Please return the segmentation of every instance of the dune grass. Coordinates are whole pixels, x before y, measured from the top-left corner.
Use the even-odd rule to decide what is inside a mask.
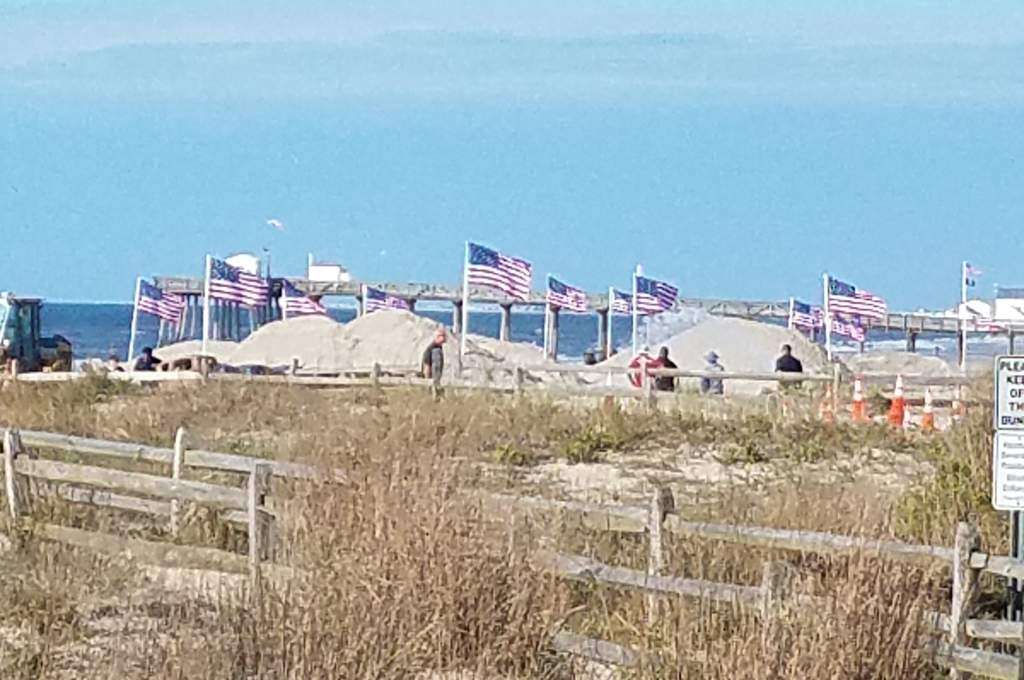
[[[14,678],[100,677],[197,678],[585,678],[589,669],[551,653],[546,642],[557,626],[661,653],[659,664],[634,670],[639,678],[930,678],[937,671],[924,644],[923,611],[948,607],[948,573],[885,564],[866,556],[833,559],[673,538],[669,542],[666,573],[720,582],[758,585],[765,561],[783,562],[795,573],[794,590],[821,598],[817,607],[790,607],[768,624],[758,613],[697,600],[665,599],[652,626],[647,624],[643,595],[559,580],[530,565],[534,549],[556,547],[626,567],[645,568],[643,537],[497,522],[461,493],[484,483],[486,465],[529,466],[551,458],[584,465],[611,454],[682,443],[727,451],[736,464],[784,458],[798,464],[840,459],[883,448],[931,462],[936,474],[909,489],[890,507],[877,507],[855,487],[800,484],[708,509],[717,520],[951,544],[956,522],[968,518],[982,525],[986,549],[1005,549],[1006,528],[988,502],[989,414],[982,407],[951,431],[927,437],[880,427],[825,426],[810,418],[814,402],[800,397],[787,418],[766,405],[708,403],[689,397],[655,412],[636,405],[610,409],[597,403],[457,393],[437,402],[420,391],[322,391],[240,384],[138,388],[95,380],[66,385],[9,385],[0,392],[0,424],[170,446],[176,427],[185,425],[204,448],[283,459],[298,459],[346,471],[348,485],[290,484],[274,490],[286,499],[283,559],[302,574],[288,581],[267,581],[260,607],[234,589],[210,597],[154,595],[145,575],[130,563],[28,539],[0,558],[7,574],[0,584],[0,676]],[[121,515],[94,513],[59,504],[47,510],[49,519],[123,532],[149,531]],[[199,525],[188,541],[234,547]],[[18,535],[5,518],[4,533]]]

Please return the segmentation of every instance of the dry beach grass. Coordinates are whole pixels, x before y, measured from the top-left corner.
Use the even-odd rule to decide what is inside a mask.
[[[786,419],[762,401],[708,404],[690,396],[656,412],[601,408],[595,403],[457,393],[437,402],[419,391],[322,391],[240,384],[144,389],[98,380],[51,386],[12,385],[0,391],[0,425],[169,445],[178,426],[185,425],[204,448],[275,458],[300,459],[345,470],[347,485],[293,484],[275,488],[285,506],[285,560],[303,575],[268,583],[258,608],[236,587],[208,596],[163,589],[131,562],[37,541],[28,528],[2,528],[16,546],[0,556],[6,574],[0,585],[0,673],[2,677],[305,678],[600,678],[597,670],[555,656],[548,649],[549,633],[558,626],[662,653],[657,666],[635,670],[637,677],[930,678],[936,670],[922,641],[922,613],[948,602],[948,574],[878,562],[869,556],[826,558],[677,538],[669,542],[667,574],[756,586],[765,560],[783,561],[796,573],[795,590],[825,599],[819,607],[793,607],[767,631],[758,614],[696,600],[666,599],[654,624],[646,625],[643,595],[560,581],[531,565],[534,548],[557,546],[614,564],[643,568],[644,548],[640,537],[590,533],[579,528],[517,527],[517,540],[461,492],[470,487],[571,498],[574,488],[551,484],[536,471],[552,464],[574,469],[639,464],[650,479],[703,456],[714,456],[716,465],[738,469],[762,466],[768,481],[749,494],[734,484],[693,504],[682,494],[680,511],[689,516],[769,526],[825,530],[950,545],[957,520],[978,520],[987,550],[1005,550],[1005,526],[988,505],[989,415],[981,408],[951,431],[929,437],[875,427],[825,426],[811,419],[812,404],[798,396]],[[842,476],[803,477],[801,470],[836,467],[851,459],[880,460],[896,453],[918,462],[923,473],[907,477],[900,488],[880,491],[869,477],[854,484]],[[44,510],[64,523],[166,538],[122,514],[55,505]],[[180,540],[229,547],[240,538],[218,532],[198,516]]]

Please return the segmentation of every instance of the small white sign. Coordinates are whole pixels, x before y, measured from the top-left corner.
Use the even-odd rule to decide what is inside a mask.
[[[995,358],[995,429],[999,431],[1014,430],[1024,431],[1024,356],[1000,356]]]
[[[1024,510],[1024,432],[996,432],[994,440],[993,476],[993,507],[998,510],[1013,511]]]

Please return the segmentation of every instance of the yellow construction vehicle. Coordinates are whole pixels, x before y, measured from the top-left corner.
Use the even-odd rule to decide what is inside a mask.
[[[72,367],[73,352],[71,343],[63,336],[41,337],[41,314],[42,300],[38,298],[19,297],[10,293],[0,292],[0,370],[15,370],[19,372],[54,371],[70,371]]]

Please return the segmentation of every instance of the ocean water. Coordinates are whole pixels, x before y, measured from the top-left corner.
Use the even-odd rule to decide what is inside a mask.
[[[47,335],[61,334],[72,342],[76,359],[116,356],[123,360],[127,357],[132,310],[131,304],[107,304],[45,303],[42,313],[43,333]],[[595,349],[598,341],[598,317],[593,314],[563,314],[560,319],[559,352],[563,359],[581,361],[585,351]],[[539,349],[543,346],[543,313],[515,310],[512,315],[511,328],[511,339],[516,342],[534,343]],[[487,310],[471,310],[469,324],[470,332],[495,337],[499,336],[500,312]],[[139,320],[137,348],[156,345],[159,321],[143,314]],[[614,317],[613,338],[620,347],[629,343],[631,320],[627,317]],[[449,326],[453,317],[451,311],[427,309],[416,313]],[[329,314],[343,324],[355,318],[355,309],[331,308]]]
[[[45,335],[61,334],[72,342],[76,359],[117,356],[124,361],[128,348],[132,308],[130,304],[45,303],[42,314],[43,330]],[[594,314],[563,314],[560,320],[559,355],[563,361],[581,361],[585,351],[596,349],[598,340],[598,317]],[[700,321],[703,313],[692,309],[655,317],[648,335],[650,343],[654,345]],[[534,343],[539,349],[543,344],[543,313],[514,310],[512,317],[512,341]],[[935,355],[951,361],[956,358],[956,340],[954,336],[921,334],[917,342],[918,353]],[[972,359],[979,360],[1007,352],[1007,342],[1005,336],[971,336],[968,351]],[[495,310],[472,310],[470,316],[470,332],[495,337],[499,336],[500,314]],[[871,331],[866,349],[902,350],[906,347],[902,333]],[[140,319],[137,347],[156,346],[158,320],[143,314]],[[630,317],[618,316],[613,318],[613,338],[618,349],[630,345]],[[451,311],[427,309],[416,313],[441,323],[451,325]],[[355,319],[355,309],[331,308],[330,315],[341,323]],[[843,353],[856,352],[858,348],[852,345],[839,345],[837,351]]]

